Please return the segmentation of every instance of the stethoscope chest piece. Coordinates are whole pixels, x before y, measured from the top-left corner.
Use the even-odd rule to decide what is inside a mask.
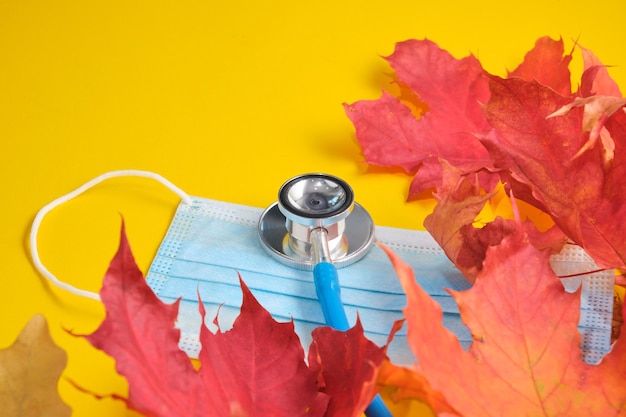
[[[361,259],[372,245],[374,238],[374,224],[368,212],[354,200],[354,195],[350,186],[344,181],[336,177],[325,174],[306,174],[291,179],[284,183],[278,194],[278,201],[266,209],[260,219],[258,226],[259,236],[263,247],[274,259],[288,266],[303,270],[312,270],[321,256],[339,268],[347,266]]]

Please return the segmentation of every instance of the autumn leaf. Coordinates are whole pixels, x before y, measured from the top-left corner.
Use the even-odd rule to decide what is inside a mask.
[[[244,410],[251,416],[300,416],[311,415],[309,411],[312,407],[321,416],[329,399],[326,395],[319,392],[316,386],[316,373],[308,367],[304,360],[304,351],[294,330],[293,322],[279,323],[258,303],[244,283],[240,280],[243,293],[241,312],[230,331],[223,332],[218,328],[217,333],[212,334],[205,325],[200,329],[200,339],[202,346],[199,357],[201,363],[200,374],[206,387],[206,394],[214,402],[209,409],[217,415],[227,415],[233,407]],[[201,312],[204,317],[204,306],[200,303]]]
[[[428,392],[438,400],[432,407],[442,415],[454,415],[451,410],[462,416],[527,416],[531,415],[606,416],[626,416],[626,337],[620,337],[611,351],[598,366],[588,365],[582,359],[580,348],[581,337],[577,329],[579,313],[579,294],[567,294],[549,266],[549,252],[540,252],[529,243],[520,224],[516,232],[505,237],[500,244],[489,248],[483,268],[472,288],[464,292],[452,292],[463,318],[473,335],[474,341],[469,350],[464,352],[454,334],[443,328],[441,308],[415,282],[413,271],[389,250],[385,249],[394,265],[407,296],[406,316],[409,342],[418,362],[411,368],[396,367],[384,371],[385,378],[378,381],[393,389],[399,398],[429,398],[419,393]]]
[[[596,95],[622,97],[619,87],[615,81],[609,75],[607,68],[593,52],[589,49],[579,46],[582,53],[584,65],[584,71],[581,82],[580,93],[581,97],[588,97],[592,95]]]
[[[442,393],[434,389],[423,375],[407,367],[400,367],[389,362],[385,362],[379,371],[377,380],[378,384],[392,389],[391,394],[391,398],[396,402],[404,400],[416,400],[429,406],[436,415],[455,416],[463,416],[458,411],[454,410],[444,397]]]
[[[481,233],[477,233],[477,229],[472,226],[476,217],[493,194],[484,192],[457,168],[442,160],[442,182],[433,195],[439,201],[432,213],[425,218],[424,225],[446,254],[470,282],[474,281],[477,271],[481,269],[486,245],[498,243],[507,232],[504,227],[497,231],[495,224],[484,226],[494,231],[494,234],[480,228]]]
[[[60,398],[57,391],[58,380],[67,362],[66,353],[54,343],[50,336],[45,318],[40,315],[36,315],[26,325],[13,345],[0,351],[0,404],[2,404],[2,415],[6,417],[39,417],[44,415],[48,417],[67,417],[71,415],[71,410]]]
[[[171,305],[163,304],[145,284],[142,274],[137,267],[123,230],[119,248],[106,274],[100,296],[106,308],[106,318],[94,333],[86,337],[91,344],[115,358],[117,371],[128,379],[129,385],[129,395],[127,403],[130,408],[148,416],[196,415],[197,411],[207,406],[208,399],[204,392],[203,386],[186,354],[177,347],[180,333],[174,326],[178,310],[178,302]]]
[[[564,45],[561,38],[557,41],[547,37],[542,37],[537,40],[534,47],[526,54],[523,62],[513,71],[508,74],[508,78],[515,77],[519,77],[527,81],[536,81],[541,84],[551,88],[558,93],[564,96],[569,96],[571,93],[571,86],[569,64],[572,59],[572,52],[564,56]]]
[[[610,133],[604,125],[611,115],[626,105],[626,100],[622,98],[620,90],[617,84],[609,75],[606,66],[595,56],[591,50],[580,47],[583,56],[584,70],[581,80],[581,84],[577,95],[572,102],[559,109],[548,117],[562,116],[575,107],[580,107],[584,108],[583,119],[583,132],[589,132],[589,137],[587,141],[580,149],[575,157],[594,147],[599,139],[605,153],[605,163],[614,158],[615,142]]]
[[[459,170],[442,160],[443,174],[442,186],[433,195],[437,201],[435,208],[424,220],[424,225],[433,237],[442,248],[448,257],[470,282],[474,282],[477,274],[482,268],[488,247],[498,245],[504,237],[515,231],[517,227],[517,222],[497,216],[493,221],[483,223],[480,227],[475,225],[477,217],[481,211],[495,193],[485,193],[481,189]],[[535,247],[548,250],[552,253],[559,253],[567,239],[560,229],[554,228],[540,234],[530,222],[524,222],[523,227],[528,234],[529,240]],[[516,211],[515,199],[513,205]]]
[[[604,125],[610,116],[623,108],[626,104],[626,99],[610,96],[596,96],[592,96],[583,98],[577,97],[570,103],[565,105],[546,117],[549,118],[566,115],[573,108],[580,107],[584,108],[582,126],[582,133],[589,133],[588,140],[582,145],[573,159],[594,148],[599,140],[602,146],[605,164],[614,159],[615,145],[615,141]]]
[[[483,140],[494,160],[494,165],[508,175],[509,183],[516,196],[546,211],[569,238],[584,248],[600,267],[617,268],[626,268],[626,223],[615,220],[626,217],[626,184],[623,180],[626,170],[626,113],[619,111],[607,118],[605,125],[615,142],[615,157],[606,165],[602,149],[595,147],[579,155],[579,150],[586,144],[588,133],[581,132],[583,113],[582,108],[573,108],[563,116],[547,118],[571,100],[536,82],[528,82],[517,78],[507,79],[491,76],[491,100],[484,107],[485,115],[495,131]]]
[[[165,417],[170,416],[296,416],[327,417],[360,415],[379,388],[373,383],[378,367],[386,357],[384,349],[376,347],[366,339],[360,325],[344,333],[326,327],[315,332],[309,358],[315,359],[311,366],[307,365],[303,348],[294,330],[293,322],[279,323],[260,305],[241,279],[243,298],[240,314],[230,330],[212,333],[203,325],[200,331],[201,350],[199,355],[200,367],[196,370],[187,355],[178,348],[180,333],[174,326],[178,311],[178,303],[168,305],[161,302],[147,285],[133,258],[123,227],[120,246],[109,268],[100,294],[107,312],[105,320],[94,333],[86,337],[89,342],[115,358],[118,372],[128,380],[129,392],[127,400],[116,394],[110,396],[125,401],[128,407],[147,416]],[[204,306],[199,302],[200,312],[204,319]]]
[[[385,91],[379,100],[359,102],[344,106],[347,114],[356,128],[356,134],[367,161],[372,164],[387,166],[399,166],[410,172],[418,170],[411,187],[410,196],[416,195],[428,188],[435,188],[440,184],[442,174],[439,160],[443,159],[467,173],[480,173],[481,185],[486,189],[492,189],[496,178],[483,171],[483,167],[491,167],[489,155],[472,133],[486,131],[489,127],[480,108],[480,103],[489,100],[488,82],[477,59],[472,55],[458,60],[429,40],[412,40],[398,43],[393,54],[387,59],[396,72],[399,82],[409,87],[429,108],[418,121],[407,106]]]
[[[378,391],[378,387],[374,383],[377,370],[386,359],[385,349],[364,338],[361,322],[357,319],[357,324],[346,332],[339,332],[325,326],[316,328],[313,332],[313,342],[309,351],[308,360],[311,367],[319,373],[318,380],[321,386],[321,391],[329,395],[330,400],[325,417],[358,417],[363,413]]]

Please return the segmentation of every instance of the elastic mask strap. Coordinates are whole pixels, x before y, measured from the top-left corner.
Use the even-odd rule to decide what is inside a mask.
[[[35,267],[39,272],[53,284],[62,289],[74,294],[96,300],[100,300],[99,294],[74,287],[60,280],[43,265],[39,256],[37,241],[37,237],[43,218],[52,210],[58,206],[78,196],[87,190],[104,181],[112,178],[129,176],[150,178],[159,182],[176,194],[187,204],[192,204],[192,198],[179,188],[168,180],[158,174],[149,171],[133,170],[118,170],[105,173],[93,179],[71,192],[52,201],[39,210],[31,226],[30,239],[30,251],[32,260]]]

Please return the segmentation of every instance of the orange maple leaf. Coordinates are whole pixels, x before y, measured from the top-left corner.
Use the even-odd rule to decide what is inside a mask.
[[[483,268],[472,288],[463,292],[452,292],[464,320],[475,340],[468,351],[464,351],[454,335],[443,327],[441,309],[415,282],[412,269],[384,247],[396,270],[408,299],[405,311],[408,328],[408,341],[418,361],[411,369],[390,365],[379,373],[379,383],[393,389],[397,398],[414,398],[429,402],[438,415],[483,416],[626,416],[626,336],[624,331],[609,353],[599,365],[589,365],[582,360],[580,347],[581,337],[577,329],[580,302],[579,294],[567,294],[550,267],[548,252],[534,249],[520,224],[517,231],[505,237],[499,245],[488,249]]]

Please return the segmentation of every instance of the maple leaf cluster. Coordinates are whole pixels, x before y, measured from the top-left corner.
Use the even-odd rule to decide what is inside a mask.
[[[580,311],[580,294],[568,294],[550,267],[549,256],[569,241],[581,245],[600,267],[625,269],[626,253],[626,183],[623,179],[626,168],[626,101],[604,66],[588,49],[581,48],[585,67],[578,89],[572,93],[569,66],[573,53],[565,54],[562,40],[540,38],[519,67],[503,78],[487,73],[473,55],[458,60],[429,40],[413,40],[400,43],[387,59],[395,71],[402,95],[396,97],[385,91],[380,99],[344,105],[368,163],[384,166],[399,166],[414,175],[408,196],[413,199],[432,189],[438,204],[423,224],[473,285],[467,292],[451,292],[475,341],[465,352],[454,335],[441,325],[442,312],[436,303],[416,284],[411,269],[388,250],[408,298],[405,310],[409,344],[418,361],[408,369],[384,362],[377,381],[393,391],[396,399],[411,398],[427,402],[439,416],[497,416],[587,416],[626,415],[626,333],[625,329],[598,367],[587,364],[581,358],[581,337],[577,328]],[[541,234],[530,222],[522,223],[514,201],[515,219],[497,218],[481,227],[474,227],[475,218],[493,195],[500,181],[511,195],[549,213],[556,226]]]
[[[424,225],[471,282],[482,265],[486,247],[495,244],[515,228],[500,219],[477,232],[471,225],[500,180],[516,198],[529,203],[550,215],[557,227],[550,234],[542,236],[537,244],[557,250],[569,239],[579,245],[603,268],[626,269],[626,222],[620,221],[626,217],[626,153],[622,147],[626,145],[626,102],[607,70],[591,51],[583,48],[584,71],[578,89],[572,93],[569,66],[573,53],[564,54],[563,40],[539,39],[520,65],[505,78],[487,73],[473,55],[458,60],[429,40],[413,40],[399,43],[392,55],[387,58],[411,103],[385,92],[380,99],[345,105],[346,112],[356,128],[356,135],[369,164],[403,167],[407,172],[415,173],[409,192],[410,199],[431,188],[440,203]],[[414,104],[422,113],[416,118]]]

